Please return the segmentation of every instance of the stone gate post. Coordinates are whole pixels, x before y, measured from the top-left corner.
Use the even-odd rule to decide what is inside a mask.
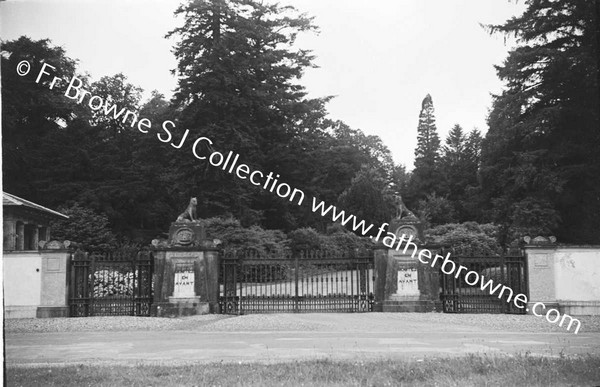
[[[152,315],[161,317],[166,316],[179,316],[215,313],[218,309],[219,284],[218,280],[219,270],[219,258],[218,249],[212,241],[206,240],[203,225],[191,222],[176,222],[171,225],[168,241],[153,241],[154,251],[154,299],[152,307]]]

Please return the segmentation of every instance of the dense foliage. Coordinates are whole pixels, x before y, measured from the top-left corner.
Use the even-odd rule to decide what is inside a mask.
[[[248,248],[253,249],[262,253],[280,253],[284,251],[288,248],[289,242],[286,235],[280,231],[276,230],[265,230],[258,226],[243,227],[237,219],[230,217],[226,218],[212,217],[214,218],[203,219],[201,222],[205,227],[208,239],[216,239],[221,242],[220,247],[227,249],[241,249]]]
[[[508,20],[505,24],[490,27],[491,31],[514,35],[521,43],[497,69],[499,77],[507,84],[502,94],[496,96],[488,119],[489,129],[483,144],[481,169],[483,202],[488,210],[488,218],[502,225],[504,240],[512,230],[520,230],[522,234],[556,233],[559,240],[580,243],[598,243],[600,239],[600,137],[600,92],[599,88],[600,56],[600,7],[597,1],[564,1],[530,0],[525,14]]]
[[[516,37],[519,44],[497,68],[498,75],[505,83],[504,92],[495,96],[488,120],[489,129],[483,140],[476,129],[466,135],[458,124],[450,132],[438,163],[435,156],[438,146],[434,134],[433,110],[429,96],[424,100],[418,128],[419,139],[414,172],[408,188],[410,205],[419,208],[423,216],[433,225],[449,222],[471,220],[496,223],[500,227],[498,237],[501,245],[509,245],[514,239],[524,235],[556,235],[562,243],[600,243],[600,237],[600,118],[600,6],[598,1],[563,1],[529,0],[524,14],[510,19],[506,23],[487,27],[491,33],[501,33]]]
[[[67,207],[60,207],[58,211],[70,217],[67,219],[60,219],[51,223],[52,235],[52,239],[73,241],[80,247],[87,250],[108,249],[116,247],[117,243],[117,239],[109,227],[109,221],[106,215],[97,213],[91,209],[78,203],[74,203]]]
[[[198,198],[198,215],[203,218],[236,217],[246,229],[253,226],[287,231],[310,226],[324,233],[329,223],[310,209],[311,196],[335,205],[341,194],[352,186],[362,168],[375,169],[384,185],[392,185],[394,166],[390,152],[378,137],[368,135],[341,122],[326,118],[325,104],[329,98],[309,99],[300,81],[304,69],[314,65],[310,52],[295,47],[296,34],[317,30],[311,20],[291,8],[245,1],[188,1],[178,11],[186,16],[184,25],[171,33],[179,39],[174,50],[180,64],[177,71],[179,86],[172,101],[166,101],[160,93],[154,91],[150,100],[141,104],[141,90],[128,82],[123,74],[103,77],[85,88],[119,106],[134,110],[154,123],[150,133],[145,134],[118,120],[61,96],[58,88],[52,93],[34,82],[34,74],[43,60],[64,70],[59,74],[67,78],[76,73],[75,62],[48,41],[33,41],[25,37],[2,45],[3,116],[3,122],[15,123],[3,127],[3,143],[5,151],[4,183],[7,191],[54,209],[74,200],[95,211],[106,214],[117,236],[145,243],[164,232],[193,196]],[[215,150],[236,152],[251,168],[280,175],[282,181],[303,191],[308,199],[304,205],[299,206],[195,158],[191,151],[191,142],[200,136],[211,138]],[[15,71],[16,63],[24,58],[36,63],[30,76],[18,77]],[[160,124],[166,120],[173,121],[172,143],[163,143],[156,138],[161,133]]]
[[[494,98],[484,139],[477,128],[467,132],[457,123],[444,141],[438,137],[432,96],[426,95],[419,115],[414,171],[393,163],[390,150],[377,138],[329,117],[326,106],[331,97],[309,98],[301,82],[304,70],[316,65],[312,53],[295,45],[298,34],[318,31],[312,19],[292,8],[250,0],[192,0],[178,8],[184,24],[170,33],[176,40],[178,86],[171,102],[155,90],[148,101],[142,102],[143,92],[122,74],[103,77],[91,84],[83,75],[86,90],[148,118],[154,124],[148,135],[62,95],[65,90],[34,82],[43,61],[57,67],[56,75],[66,78],[85,72],[64,51],[47,40],[34,41],[26,37],[2,43],[2,109],[3,181],[6,191],[69,214],[73,225],[57,224],[55,235],[90,245],[109,245],[124,238],[144,244],[164,232],[193,196],[198,198],[198,213],[214,237],[233,247],[245,245],[265,250],[280,250],[302,246],[330,249],[358,248],[366,242],[311,210],[310,198],[315,197],[377,225],[393,216],[393,193],[401,193],[409,207],[426,222],[437,239],[490,252],[524,235],[555,234],[561,242],[600,243],[600,98],[599,93],[600,19],[598,2],[529,0],[524,14],[489,28],[490,32],[514,35],[520,44],[496,70],[506,89]],[[201,135],[213,140],[213,148],[199,150],[203,155],[212,150],[237,153],[252,169],[280,175],[280,180],[305,192],[308,201],[300,206],[193,157],[190,144]],[[156,137],[164,120],[171,121],[172,142],[160,142]],[[29,76],[16,75],[16,64],[25,58],[35,69]],[[496,224],[493,234],[472,222]]]
[[[492,224],[478,224],[474,222],[466,222],[461,224],[451,223],[438,226],[428,230],[425,233],[426,238],[433,243],[451,247],[455,254],[478,255],[492,255],[501,252],[502,248],[498,242],[497,238],[499,231],[498,227]]]

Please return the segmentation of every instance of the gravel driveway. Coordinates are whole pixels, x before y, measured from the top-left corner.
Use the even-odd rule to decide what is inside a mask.
[[[309,314],[262,314],[238,316],[216,315],[207,315],[178,318],[130,317],[111,317],[61,318],[45,319],[15,319],[5,320],[5,335],[9,337],[13,333],[73,332],[119,331],[162,331],[185,330],[211,332],[278,331],[347,332],[357,331],[364,332],[418,332],[425,328],[440,332],[451,332],[464,331],[471,332],[495,330],[510,332],[567,332],[564,328],[547,322],[545,318],[528,315],[481,314],[404,313],[313,313]],[[600,332],[600,316],[580,316],[581,326],[579,333]]]

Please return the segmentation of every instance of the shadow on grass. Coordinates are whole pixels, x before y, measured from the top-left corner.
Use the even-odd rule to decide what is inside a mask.
[[[7,368],[8,386],[267,386],[273,385],[336,386],[424,386],[511,386],[600,385],[600,356],[550,358],[519,355],[512,357],[492,357],[475,355],[458,358],[430,358],[406,361],[396,360],[344,361],[318,360],[272,364],[248,363],[244,364],[218,363],[181,366],[151,365],[117,366],[68,366],[29,368]]]

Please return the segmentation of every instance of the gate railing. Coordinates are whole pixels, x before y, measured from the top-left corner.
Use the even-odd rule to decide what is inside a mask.
[[[130,251],[96,252],[89,253],[78,251],[72,254],[71,261],[69,289],[70,317],[105,316],[123,315],[150,316],[150,307],[153,301],[152,280],[154,258],[150,251]]]
[[[221,266],[220,291],[219,303],[221,313],[238,314],[280,312],[371,312],[374,300],[373,291],[373,257],[370,251],[357,252],[348,255],[334,254],[322,251],[303,251],[281,255],[262,254],[254,250],[227,251],[222,255]]]
[[[455,273],[446,274],[440,271],[441,285],[442,292],[440,296],[443,304],[443,311],[447,313],[495,313],[526,314],[525,309],[516,307],[512,299],[519,293],[528,294],[526,256],[519,250],[514,250],[504,254],[487,256],[483,255],[450,255],[450,259],[455,263],[457,270],[461,264],[469,270],[464,271],[456,278]],[[469,271],[476,271],[480,277],[480,281],[473,285],[466,283],[464,274]],[[485,290],[481,290],[481,278],[483,278],[484,284],[493,279],[493,289],[500,283],[500,287],[491,295],[489,285]],[[512,290],[512,298],[508,301],[510,293],[506,288],[503,295],[499,298],[503,285]]]

